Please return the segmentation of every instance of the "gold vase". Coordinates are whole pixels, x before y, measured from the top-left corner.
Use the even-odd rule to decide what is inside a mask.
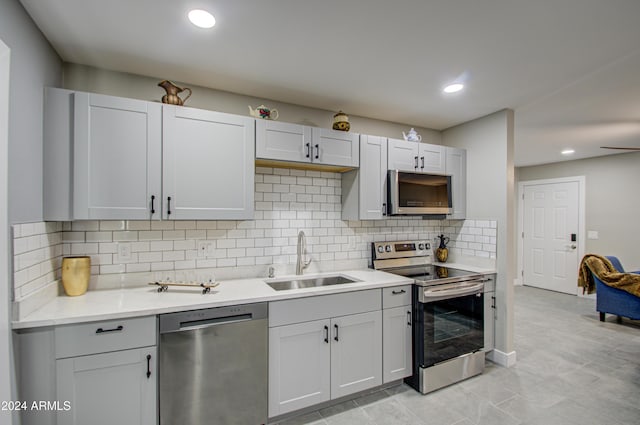
[[[90,278],[91,262],[89,256],[74,256],[70,257],[64,257],[62,261],[62,283],[66,295],[71,296],[76,296],[83,295],[87,290]]]
[[[436,258],[437,258],[439,262],[446,262],[448,257],[448,248],[444,247],[446,248],[437,248],[436,251]]]

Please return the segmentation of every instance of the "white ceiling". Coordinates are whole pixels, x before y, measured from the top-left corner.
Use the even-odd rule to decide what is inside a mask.
[[[515,110],[515,165],[529,165],[616,153],[598,146],[640,146],[640,1],[634,0],[276,0],[21,0],[27,10],[64,61],[103,68],[177,80],[233,92],[308,106],[442,130],[508,107]],[[216,15],[217,25],[209,31],[190,26],[185,16],[191,8],[205,8]],[[468,86],[464,92],[447,96],[440,93],[444,84],[462,78]],[[571,158],[561,157],[559,150],[573,147],[577,153]]]

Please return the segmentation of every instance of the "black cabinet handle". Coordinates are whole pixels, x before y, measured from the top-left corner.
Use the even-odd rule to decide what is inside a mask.
[[[329,343],[329,330],[328,326],[325,325],[324,328],[325,332],[325,336],[324,341],[325,343]]]
[[[147,370],[146,374],[148,380],[149,379],[151,375],[150,366],[151,355],[149,353],[146,357],[147,361]]]
[[[306,143],[306,157],[309,158],[310,158],[310,143]]]
[[[98,334],[108,333],[113,332],[119,332],[124,330],[123,325],[120,325],[115,328],[109,329],[98,328],[95,333]]]
[[[394,290],[392,292],[393,295],[397,295],[406,293],[407,292],[403,289],[402,289],[398,291]]]
[[[171,215],[171,199],[173,198],[169,197],[167,199],[167,215]]]
[[[422,158],[421,156],[421,168],[424,169],[425,167],[425,162],[424,164],[425,159],[424,155]]]
[[[387,204],[385,203],[381,204],[383,205],[382,210],[382,215],[387,215]]]
[[[315,146],[316,152],[315,159],[319,159],[319,144],[316,144]]]
[[[151,214],[155,214],[156,211],[155,210],[154,204],[155,200],[155,195],[152,195],[151,198]]]
[[[339,328],[337,324],[334,324],[335,331],[335,335],[334,339],[336,342],[339,341],[339,336],[338,334]]]
[[[410,326],[411,326],[411,311],[407,311],[407,325]]]
[[[414,157],[415,163],[415,167],[413,167],[417,169],[418,167],[418,156],[416,156]]]
[[[496,303],[495,305],[496,298],[495,296],[491,296],[492,303],[491,308],[496,309]]]

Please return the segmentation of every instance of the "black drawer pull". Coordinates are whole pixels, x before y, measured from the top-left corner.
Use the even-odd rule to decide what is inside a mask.
[[[148,380],[149,379],[151,375],[150,366],[151,355],[149,353],[146,357],[147,361],[147,370],[146,374]]]
[[[329,330],[328,326],[325,325],[324,328],[325,332],[325,336],[324,341],[325,343],[329,343]]]
[[[115,328],[109,329],[98,328],[95,333],[98,334],[108,333],[113,332],[118,332],[123,331],[124,328],[123,325],[120,325]]]
[[[392,292],[393,295],[397,295],[406,293],[407,292],[403,289],[398,291],[394,290]]]
[[[167,215],[171,215],[171,197],[168,197],[167,200]]]
[[[338,334],[339,328],[337,324],[334,324],[335,331],[335,335],[334,339],[336,342],[339,341],[339,336]]]
[[[407,311],[407,325],[410,326],[411,326],[411,311]]]

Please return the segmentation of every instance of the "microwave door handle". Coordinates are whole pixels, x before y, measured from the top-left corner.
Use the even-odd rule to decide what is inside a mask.
[[[434,301],[451,298],[472,295],[482,290],[485,284],[481,282],[481,283],[470,285],[466,285],[459,288],[436,291],[426,290],[422,291],[422,299],[426,302]]]

